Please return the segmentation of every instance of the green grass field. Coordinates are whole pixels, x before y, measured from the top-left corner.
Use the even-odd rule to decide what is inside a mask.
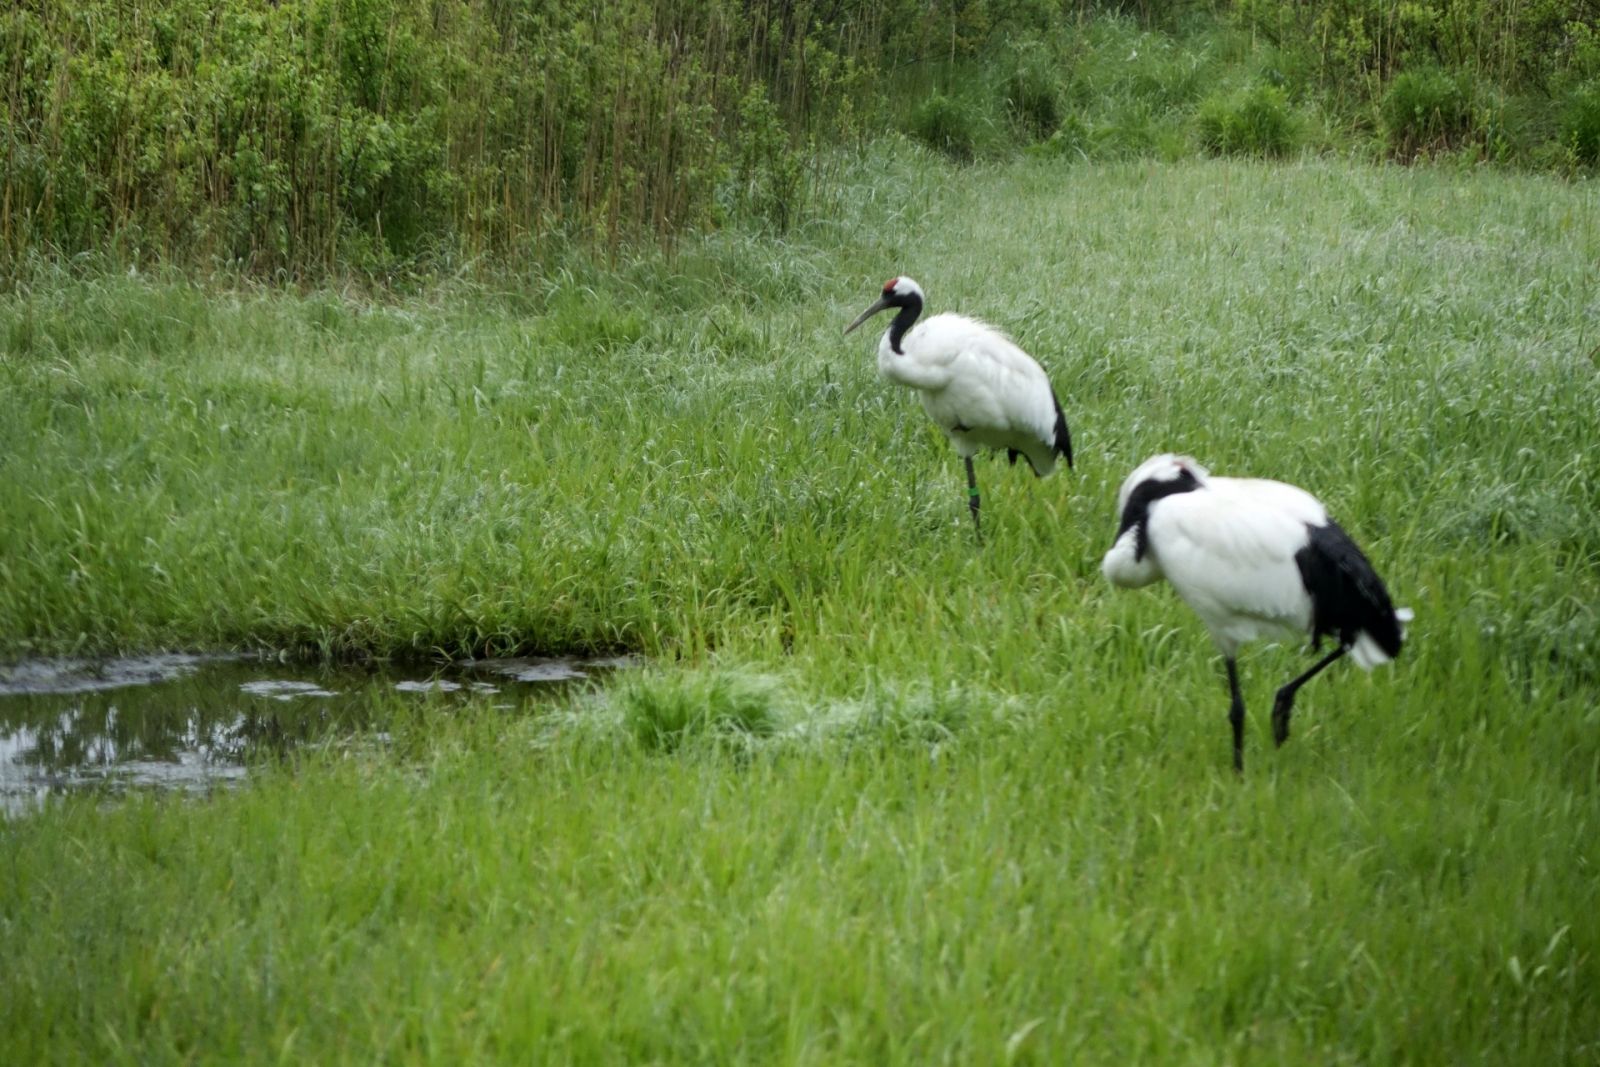
[[[833,211],[782,243],[729,231],[677,250],[495,287],[449,283],[403,299],[194,286],[177,279],[47,276],[0,302],[0,653],[281,647],[331,657],[633,650],[654,666],[535,718],[510,719],[483,700],[449,716],[397,715],[393,743],[310,753],[211,799],[70,800],[0,826],[0,1063],[228,1061],[1511,1063],[1600,1062],[1600,189],[1547,178],[1323,163],[940,166],[899,145],[843,179]],[[1256,646],[1241,661],[1250,713],[1244,778],[1231,772],[1223,673],[1201,626],[1168,589],[1114,591],[1099,577],[1121,479],[1139,460],[1160,450],[1190,451],[1216,473],[1278,477],[1317,492],[1417,617],[1400,661],[1368,676],[1342,663],[1302,692],[1289,745],[1271,749],[1270,692],[1306,661],[1300,648]],[[895,273],[915,275],[936,310],[959,310],[1001,324],[1048,367],[1073,427],[1079,469],[1042,480],[982,461],[987,546],[974,549],[959,463],[909,395],[877,380],[871,337],[839,333]]]

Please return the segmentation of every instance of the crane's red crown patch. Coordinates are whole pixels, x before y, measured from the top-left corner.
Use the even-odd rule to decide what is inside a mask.
[[[884,293],[888,294],[892,292],[900,279],[898,276],[890,279],[884,284],[883,289]]]

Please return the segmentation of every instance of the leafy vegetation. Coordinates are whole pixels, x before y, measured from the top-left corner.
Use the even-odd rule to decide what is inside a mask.
[[[607,249],[753,219],[780,233],[808,213],[832,210],[813,191],[831,186],[827,150],[898,128],[957,160],[1010,155],[1023,145],[1081,158],[1180,157],[1203,151],[1275,155],[1370,145],[1404,160],[1443,153],[1570,171],[1594,165],[1589,116],[1600,64],[1592,0],[1440,0],[1121,5],[1078,0],[993,0],[755,5],[726,0],[450,4],[427,0],[311,0],[290,4],[180,0],[131,8],[110,0],[29,0],[0,15],[3,171],[0,192],[0,273],[10,285],[45,261],[89,255],[116,265],[171,263],[226,275],[284,279],[375,278],[390,285],[499,268],[550,267],[575,246]]]
[[[950,97],[936,91],[921,101],[913,111],[910,119],[909,132],[924,144],[958,161],[972,160],[983,134],[982,128],[985,118],[981,110],[969,99]]]
[[[1473,110],[1471,100],[1458,79],[1437,68],[1430,67],[1398,74],[1389,85],[1382,106],[1386,133],[1393,151],[1403,158],[1410,158],[1430,146],[1444,148],[1461,143],[1472,131]]]
[[[1048,136],[1058,129],[1064,116],[1063,87],[1058,67],[1046,48],[1030,42],[1033,46],[1023,49],[1006,78],[1003,88],[1006,111],[1023,135],[1030,140],[1037,140]]]
[[[1283,91],[1274,85],[1261,83],[1228,95],[1208,97],[1200,106],[1197,122],[1201,140],[1207,149],[1217,153],[1269,157],[1289,156],[1301,144],[1300,124]]]
[[[1568,147],[1577,161],[1591,165],[1600,160],[1600,81],[1596,81],[1575,92],[1568,102],[1562,125],[1562,143]]]

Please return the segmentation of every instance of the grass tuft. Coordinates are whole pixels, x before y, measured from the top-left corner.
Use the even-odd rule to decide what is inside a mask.
[[[1460,143],[1471,132],[1473,123],[1472,96],[1465,75],[1451,73],[1436,67],[1423,67],[1398,74],[1388,85],[1381,104],[1384,126],[1391,151],[1401,160],[1409,160],[1426,151],[1443,149]]]
[[[976,101],[962,96],[951,96],[935,90],[911,111],[908,120],[908,132],[921,143],[953,160],[962,162],[971,161],[977,154],[987,120]]]
[[[619,685],[608,698],[620,708],[625,729],[644,750],[654,752],[672,752],[696,742],[745,742],[771,736],[778,730],[784,718],[781,708],[781,690],[771,678],[727,671],[698,672],[686,671],[673,673],[650,673]]]
[[[1005,112],[1027,141],[1036,141],[1048,136],[1057,129],[1063,117],[1063,87],[1053,59],[1045,49],[1037,47],[1023,49],[1017,57],[1014,65],[1003,80],[1001,88]]]
[[[1196,120],[1201,142],[1208,151],[1218,154],[1279,158],[1292,155],[1302,144],[1302,125],[1283,90],[1271,84],[1259,83],[1231,94],[1210,96],[1199,107]]]

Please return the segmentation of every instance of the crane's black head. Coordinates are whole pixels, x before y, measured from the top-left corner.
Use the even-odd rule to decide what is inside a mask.
[[[889,308],[898,308],[899,312],[891,324],[889,336],[891,346],[895,352],[902,354],[900,340],[922,311],[924,300],[920,286],[912,278],[900,276],[888,280],[883,287],[881,296],[849,325],[844,332],[850,333],[875,314]]]
[[[1190,457],[1167,453],[1155,456],[1141,464],[1124,482],[1119,492],[1120,523],[1117,533],[1119,539],[1130,527],[1138,530],[1135,560],[1143,559],[1147,544],[1145,532],[1151,504],[1167,496],[1194,491],[1204,487],[1210,473]]]

